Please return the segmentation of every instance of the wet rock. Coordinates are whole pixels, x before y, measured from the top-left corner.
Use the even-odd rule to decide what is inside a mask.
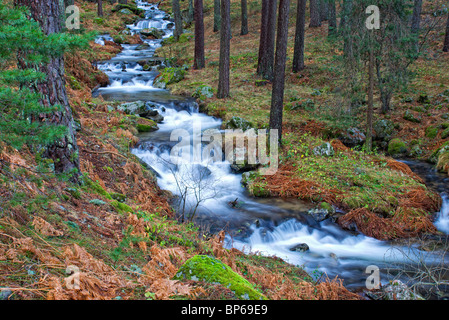
[[[144,29],[140,31],[141,34],[147,37],[148,37],[156,39],[162,39],[162,38],[165,34],[165,32],[163,30],[155,28],[150,28],[148,29]]]
[[[309,250],[309,246],[305,243],[301,243],[297,245],[296,245],[293,247],[289,248],[290,251],[301,252],[305,252]]]
[[[150,45],[148,43],[144,43],[139,45],[134,49],[139,51],[142,50],[146,50],[150,49]]]
[[[361,145],[365,142],[366,138],[365,134],[359,129],[357,128],[349,128],[344,132],[340,134],[339,139],[344,145],[350,148],[352,148]]]
[[[307,212],[315,221],[320,222],[325,220],[329,218],[330,214],[330,213],[328,209],[318,208],[313,208],[315,209],[311,209]]]
[[[334,150],[331,144],[327,142],[313,149],[313,153],[318,156],[323,156],[330,157],[334,155]]]
[[[124,103],[118,106],[117,110],[124,112],[126,114],[135,115],[139,115],[141,116],[147,113],[147,109],[145,105],[145,102],[141,101],[133,101],[135,102]]]

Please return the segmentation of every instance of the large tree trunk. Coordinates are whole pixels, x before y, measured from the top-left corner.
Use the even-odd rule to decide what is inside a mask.
[[[449,52],[449,13],[448,16],[446,27],[446,32],[444,44],[443,49],[444,52]]]
[[[193,69],[200,69],[204,68],[205,64],[204,47],[204,32],[203,9],[203,0],[195,0],[195,7],[194,5],[195,13],[195,45],[194,60],[194,64]]]
[[[320,17],[321,21],[327,21],[329,17],[329,5],[328,1],[330,0],[320,0]]]
[[[273,80],[275,48],[276,28],[277,1],[278,0],[269,0],[268,10],[267,31],[265,52],[264,63],[262,69],[262,74],[263,78],[271,81]]]
[[[221,18],[220,9],[220,0],[214,0],[214,21],[213,32],[218,32],[220,29],[220,22]]]
[[[369,73],[368,71],[369,77],[368,99],[367,120],[367,124],[366,145],[366,152],[372,152],[373,128],[373,120],[374,98],[374,52],[371,50],[369,54],[370,55],[369,64]]]
[[[31,67],[37,69],[46,75],[45,80],[34,84],[31,88],[42,95],[41,103],[46,106],[53,106],[60,105],[61,109],[51,114],[42,115],[39,120],[51,124],[63,126],[67,128],[65,135],[60,139],[47,147],[46,156],[53,160],[56,173],[72,173],[71,180],[77,182],[80,174],[78,149],[73,124],[72,111],[68,99],[65,86],[64,71],[64,61],[62,56],[60,57],[50,58],[48,63],[41,65],[26,65],[24,61],[19,58],[19,67],[26,69]],[[39,23],[44,33],[48,35],[61,32],[61,3],[57,0],[15,0],[15,5],[29,7],[32,18]]]
[[[230,86],[230,43],[231,33],[230,4],[230,0],[221,0],[221,20],[220,43],[220,50],[219,73],[219,83],[217,93],[217,98],[221,99],[229,96]]]
[[[180,36],[183,32],[182,17],[181,13],[179,0],[172,0],[172,8],[174,16],[174,21],[175,25],[174,36],[175,40],[178,41]]]
[[[306,2],[307,0],[298,0],[297,7],[296,28],[294,49],[293,64],[292,71],[295,73],[300,71],[304,69],[305,65],[304,66],[304,61],[305,27]]]
[[[321,20],[320,9],[319,0],[310,0],[310,22],[309,27],[320,27],[321,25]]]
[[[241,35],[245,35],[248,34],[248,21],[247,4],[247,0],[241,0]]]
[[[336,4],[335,0],[329,0],[329,12],[328,35],[331,36],[336,34],[337,28],[337,21],[336,8]]]
[[[97,0],[98,3],[96,4],[98,5],[97,10],[97,14],[99,17],[103,17],[103,5],[102,0]]]
[[[259,50],[258,59],[257,72],[260,76],[262,74],[264,63],[265,65],[266,53],[267,30],[268,18],[268,13],[269,5],[268,7],[269,0],[262,0],[261,24],[260,29],[260,35]]]
[[[282,130],[283,108],[285,77],[286,58],[288,37],[288,22],[290,2],[289,0],[280,0],[279,8],[278,29],[276,43],[276,49],[274,77],[273,81],[271,106],[270,113],[270,129],[277,129],[278,131],[279,142],[282,142]]]

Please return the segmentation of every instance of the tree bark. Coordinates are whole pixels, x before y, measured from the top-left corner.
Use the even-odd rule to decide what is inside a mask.
[[[335,0],[329,0],[329,12],[328,35],[331,36],[336,34],[337,30],[337,21],[336,8],[336,4]]]
[[[247,0],[241,0],[241,35],[245,35],[248,34],[248,21],[247,4]]]
[[[78,149],[73,122],[72,112],[66,91],[64,73],[64,60],[61,55],[60,57],[51,57],[48,63],[40,65],[27,65],[23,60],[19,59],[19,67],[24,69],[35,68],[46,75],[45,80],[32,85],[32,89],[41,94],[41,103],[46,106],[54,106],[58,105],[62,107],[53,113],[40,116],[39,121],[46,122],[50,124],[63,126],[67,128],[65,135],[57,141],[47,147],[45,156],[53,160],[56,173],[72,173],[71,180],[77,182],[80,174]],[[59,0],[15,0],[15,5],[29,7],[32,18],[39,23],[44,33],[48,35],[61,32],[61,6]]]
[[[304,62],[305,30],[305,24],[306,4],[306,0],[298,0],[297,7],[296,28],[294,49],[293,64],[292,71],[295,73],[300,71],[305,68]]]
[[[221,99],[229,96],[230,86],[230,43],[231,33],[230,6],[230,0],[221,0],[221,20],[220,43],[220,50],[219,73],[219,81],[217,93],[217,98]]]
[[[372,152],[373,126],[373,120],[374,98],[374,52],[371,50],[369,54],[370,55],[369,62],[369,83],[368,98],[367,121],[366,147],[367,152]]]
[[[102,0],[96,0],[98,1],[97,5],[98,5],[97,11],[97,15],[100,17],[103,17],[103,5]]]
[[[329,17],[329,5],[328,0],[320,0],[320,17],[321,21],[327,21]]]
[[[443,52],[449,52],[449,13],[448,16],[446,27],[446,32],[444,44],[443,48]]]
[[[279,142],[281,143],[282,139],[283,102],[284,98],[285,74],[286,60],[288,36],[288,24],[290,1],[288,0],[280,0],[279,8],[278,27],[276,45],[275,68],[272,91],[272,97],[270,113],[270,129],[277,129],[278,131]]]
[[[220,11],[220,0],[214,0],[214,21],[213,32],[218,32],[220,29],[220,22],[221,18]]]
[[[262,69],[262,74],[263,78],[271,81],[273,80],[274,64],[275,49],[276,27],[277,1],[277,0],[269,0],[268,10],[267,31],[265,52],[264,63]]]
[[[417,34],[418,34],[420,30],[420,26],[422,7],[422,0],[415,0],[414,3],[414,7],[412,19],[411,28],[412,33]]]
[[[174,36],[175,40],[178,41],[180,36],[183,32],[182,18],[181,13],[179,0],[172,0],[172,8],[174,16],[174,21],[175,25]]]
[[[194,60],[194,64],[193,69],[200,69],[204,68],[205,64],[204,47],[204,31],[203,8],[203,0],[195,0],[194,12],[195,20],[195,45]]]
[[[264,63],[265,65],[266,53],[267,29],[268,19],[268,4],[269,0],[262,0],[261,24],[260,29],[260,35],[259,50],[258,59],[257,72],[260,76],[262,73]]]
[[[310,22],[309,27],[319,27],[321,26],[321,22],[320,9],[319,0],[310,0]]]

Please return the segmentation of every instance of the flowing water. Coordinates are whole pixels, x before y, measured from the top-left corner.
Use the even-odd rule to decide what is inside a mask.
[[[136,62],[145,59],[154,59],[154,50],[162,45],[160,40],[143,40],[148,46],[123,45],[124,50],[111,60],[97,64],[110,77],[110,85],[96,90],[95,95],[102,95],[105,100],[126,101],[150,101],[164,118],[157,131],[141,135],[139,145],[132,152],[152,167],[157,174],[159,187],[170,191],[180,199],[179,212],[190,214],[195,213],[195,222],[213,233],[223,229],[227,231],[226,246],[269,255],[275,255],[295,264],[303,266],[309,273],[318,274],[325,273],[331,278],[337,275],[344,280],[346,286],[352,288],[363,288],[368,275],[365,271],[368,266],[375,265],[380,268],[382,283],[387,283],[391,271],[410,261],[404,253],[425,258],[428,263],[438,262],[439,256],[418,250],[415,245],[397,248],[388,243],[343,230],[330,220],[318,223],[305,213],[311,208],[309,204],[297,200],[257,199],[248,196],[241,184],[241,175],[233,172],[228,161],[209,162],[201,161],[174,166],[171,150],[179,141],[169,139],[174,129],[183,129],[191,134],[191,148],[185,152],[193,153],[195,149],[204,147],[200,135],[203,130],[212,128],[219,129],[222,121],[199,112],[194,99],[172,95],[168,91],[155,88],[151,85],[158,72],[155,68],[146,71]],[[449,233],[449,205],[447,193],[448,180],[416,162],[408,162],[414,170],[428,178],[429,184],[434,184],[444,199],[444,204],[435,226],[445,233]],[[173,25],[156,5],[137,1],[138,6],[146,10],[146,18],[128,27],[134,34],[147,27],[160,28],[167,38],[173,34]],[[310,248],[305,252],[290,251],[291,247],[305,242]],[[110,37],[106,35],[98,38],[96,42],[102,44]]]

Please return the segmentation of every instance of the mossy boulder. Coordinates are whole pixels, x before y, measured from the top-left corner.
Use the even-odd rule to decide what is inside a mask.
[[[437,170],[438,170],[445,173],[449,173],[449,151],[444,151],[446,152],[443,152],[439,155],[438,160],[436,166]]]
[[[442,132],[441,137],[443,139],[445,139],[449,137],[449,128],[446,129]]]
[[[376,134],[376,139],[381,140],[387,141],[391,140],[393,133],[394,135],[395,127],[394,122],[390,120],[384,119],[382,119],[377,121],[373,124],[373,128]]]
[[[421,123],[421,117],[418,117],[413,114],[410,110],[406,110],[403,116],[403,119],[412,122],[417,123]]]
[[[184,79],[186,71],[184,68],[176,67],[172,67],[168,68],[165,68],[155,79],[153,85],[153,87],[162,89],[166,89],[166,86],[171,84],[176,83]]]
[[[400,139],[396,138],[390,141],[388,145],[388,152],[392,157],[402,156],[406,154],[408,150],[406,143]]]
[[[132,13],[141,17],[144,18],[145,11],[142,9],[137,7],[137,5],[133,4],[118,4],[110,11],[115,12],[119,12],[124,14],[128,14]],[[128,11],[122,12],[123,9],[129,10],[131,12],[129,13]]]
[[[143,36],[155,39],[162,39],[162,38],[165,34],[166,33],[162,30],[157,28],[151,28],[147,29],[144,29],[139,32],[143,35]]]
[[[438,134],[438,127],[434,126],[430,126],[426,128],[425,132],[425,136],[432,139],[436,137]]]
[[[265,296],[256,290],[251,283],[235,272],[228,266],[219,260],[213,257],[205,255],[196,255],[185,262],[180,268],[174,278],[174,280],[187,280],[202,281],[215,284],[218,283],[234,292],[234,293],[238,298],[246,300],[268,300]]]
[[[430,162],[434,164],[436,164],[437,163],[440,156],[442,154],[449,151],[449,141],[447,142],[446,142],[438,148],[433,151],[428,160]]]

